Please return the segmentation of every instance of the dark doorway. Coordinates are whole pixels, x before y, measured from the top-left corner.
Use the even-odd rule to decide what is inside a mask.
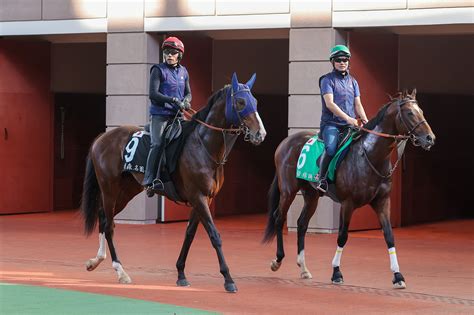
[[[105,131],[105,95],[66,93],[57,93],[55,97],[54,143],[54,210],[71,209],[75,209],[79,207],[82,190],[82,184],[84,176],[85,161],[90,145],[97,135]]]
[[[470,147],[474,134],[471,119],[473,112],[474,95],[418,94],[417,98],[425,116],[437,137],[435,146],[429,152],[407,144],[403,165],[402,202],[402,226],[442,220],[473,217],[472,206],[474,202],[472,179],[474,175],[474,153]]]

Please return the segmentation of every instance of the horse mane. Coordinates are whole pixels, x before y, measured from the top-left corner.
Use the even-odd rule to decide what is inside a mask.
[[[208,101],[206,106],[201,109],[195,114],[194,113],[193,117],[202,121],[205,121],[212,107],[216,102],[222,95],[224,93],[224,89],[228,86],[226,86],[217,91],[209,97]]]
[[[365,128],[369,130],[373,130],[382,120],[383,119],[388,107],[389,107],[392,102],[391,100],[390,102],[382,106],[379,110],[376,116],[368,121],[367,124],[364,125],[364,129]]]

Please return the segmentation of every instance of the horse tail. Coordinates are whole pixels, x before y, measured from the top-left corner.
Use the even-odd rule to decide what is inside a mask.
[[[84,229],[86,235],[90,235],[94,230],[96,226],[98,217],[98,210],[100,194],[100,188],[98,183],[94,166],[89,152],[86,161],[86,168],[84,181],[83,186],[83,190],[81,206],[81,210],[84,221]]]
[[[276,174],[275,174],[274,178],[269,190],[268,195],[268,219],[264,236],[262,243],[269,243],[275,237],[276,233],[275,226],[277,216],[278,218],[278,214],[280,195],[280,191],[278,185],[278,178]]]

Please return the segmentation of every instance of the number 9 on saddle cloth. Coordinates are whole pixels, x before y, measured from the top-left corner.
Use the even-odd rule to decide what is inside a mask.
[[[194,121],[184,121],[181,119],[174,119],[173,122],[166,127],[164,134],[163,148],[160,167],[160,177],[164,184],[166,194],[175,201],[182,201],[178,194],[177,194],[171,179],[171,176],[175,170],[186,139],[193,130]],[[143,130],[133,133],[123,151],[123,172],[145,173],[145,169],[151,140],[150,141],[149,125],[146,125]]]

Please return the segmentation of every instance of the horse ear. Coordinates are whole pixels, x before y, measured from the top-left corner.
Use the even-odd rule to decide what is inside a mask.
[[[415,99],[416,97],[416,93],[417,91],[415,87],[412,91],[411,95],[410,95],[412,99]]]
[[[404,89],[402,93],[402,98],[405,98],[408,94],[408,90],[406,89]]]
[[[232,82],[231,80],[232,86],[233,91],[238,91],[238,81],[236,73],[234,72],[232,76]]]
[[[251,90],[255,82],[256,78],[256,74],[255,72],[246,84],[250,90]]]

